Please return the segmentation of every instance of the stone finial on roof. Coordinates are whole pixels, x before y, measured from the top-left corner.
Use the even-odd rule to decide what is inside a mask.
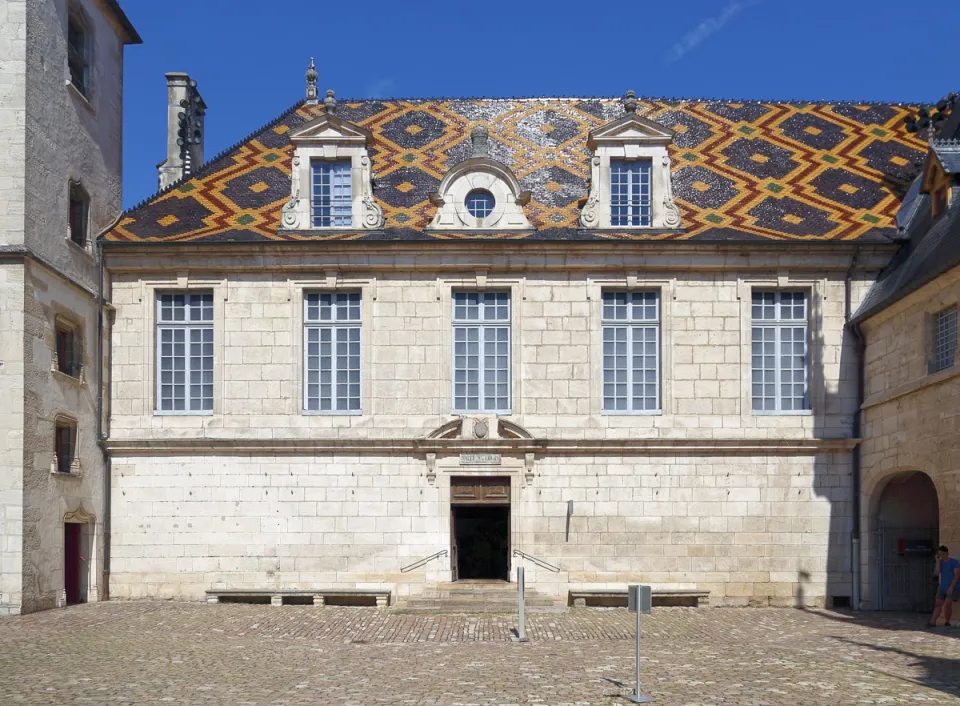
[[[317,87],[318,73],[317,73],[313,57],[311,57],[310,64],[306,73],[306,99],[308,104],[316,105],[318,102],[318,92]]]
[[[489,138],[489,130],[484,126],[480,125],[475,127],[471,131],[472,157],[489,157],[489,152],[488,146]]]
[[[628,90],[623,101],[624,109],[626,113],[635,113],[637,109],[638,103],[633,90]]]
[[[326,112],[332,114],[336,112],[337,105],[337,101],[335,99],[335,92],[331,89],[326,90],[326,97],[323,102]]]

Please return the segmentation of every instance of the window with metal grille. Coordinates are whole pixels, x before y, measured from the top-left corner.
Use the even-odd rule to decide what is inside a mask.
[[[79,184],[71,183],[69,194],[69,234],[72,241],[81,247],[85,247],[87,239],[89,214],[89,197]]]
[[[352,221],[351,161],[347,160],[339,161],[330,161],[314,160],[311,165],[312,196],[311,205],[311,219],[313,227],[351,227]]]
[[[651,162],[643,160],[610,160],[611,226],[651,226]]]
[[[660,409],[660,383],[659,379],[660,359],[659,341],[660,335],[659,293],[655,291],[636,292],[608,291],[602,294],[602,349],[603,361],[602,406],[604,412],[625,412],[656,411]]]
[[[796,411],[809,409],[808,378],[808,298],[806,292],[788,291],[753,291],[752,296],[752,409],[756,412]]]
[[[956,354],[958,341],[958,329],[957,306],[953,306],[933,314],[933,355],[930,367],[930,372],[936,372],[953,366]]]
[[[71,8],[68,18],[67,42],[68,46],[68,66],[71,84],[84,96],[88,96],[91,58],[91,37],[86,23],[77,8]]]
[[[360,353],[361,313],[361,292],[337,292],[333,293],[306,293],[305,298],[304,334],[305,350],[304,409],[309,412],[356,413],[361,412]]]
[[[508,414],[511,408],[510,343],[510,292],[455,292],[453,296],[453,408],[455,412],[483,411]]]
[[[58,317],[55,328],[56,334],[56,370],[72,377],[79,378],[81,373],[82,350],[80,344],[81,337],[75,327]]]
[[[157,408],[160,412],[183,413],[196,413],[213,412],[213,293],[169,293],[157,295]]]
[[[75,461],[76,453],[77,426],[75,421],[62,418],[56,418],[55,427],[55,469],[61,473],[71,473]]]

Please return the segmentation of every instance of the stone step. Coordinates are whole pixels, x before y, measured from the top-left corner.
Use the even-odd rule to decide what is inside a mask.
[[[517,600],[517,585],[505,582],[464,582],[438,584],[427,587],[422,594],[412,597],[398,607],[402,610],[417,613],[516,613],[518,608]],[[534,590],[528,590],[525,597],[525,609],[530,612],[562,612],[566,610],[566,604],[561,599],[541,594]]]
[[[460,613],[472,614],[477,613],[493,613],[516,614],[518,608],[516,604],[511,605],[452,601],[410,601],[398,607],[400,611],[412,613],[424,613],[437,614]],[[525,611],[531,613],[544,613],[563,612],[567,610],[566,606],[559,604],[551,603],[544,605],[525,605]]]

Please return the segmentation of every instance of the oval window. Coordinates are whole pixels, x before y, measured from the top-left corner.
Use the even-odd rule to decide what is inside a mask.
[[[474,217],[478,219],[482,219],[489,216],[492,212],[495,206],[495,200],[493,195],[487,190],[477,189],[470,192],[466,198],[466,207],[469,213]]]

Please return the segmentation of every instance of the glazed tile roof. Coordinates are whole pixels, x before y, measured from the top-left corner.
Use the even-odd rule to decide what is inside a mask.
[[[290,195],[290,169],[293,147],[287,137],[290,130],[321,115],[324,106],[298,104],[268,125],[204,165],[194,174],[126,212],[105,240],[135,242],[236,242],[269,241],[489,239],[571,240],[885,240],[895,233],[895,213],[925,154],[925,144],[905,131],[902,123],[913,107],[881,104],[815,104],[641,100],[636,113],[676,131],[671,153],[674,194],[682,214],[682,232],[589,231],[578,228],[579,208],[586,196],[589,171],[588,132],[623,115],[621,99],[537,99],[456,99],[340,101],[337,116],[362,126],[374,136],[369,148],[375,177],[374,195],[384,211],[386,226],[380,231],[278,231],[282,206]],[[524,209],[536,232],[424,232],[436,209],[427,199],[449,168],[470,156],[470,129],[480,123],[490,128],[491,156],[509,165],[533,198]]]

